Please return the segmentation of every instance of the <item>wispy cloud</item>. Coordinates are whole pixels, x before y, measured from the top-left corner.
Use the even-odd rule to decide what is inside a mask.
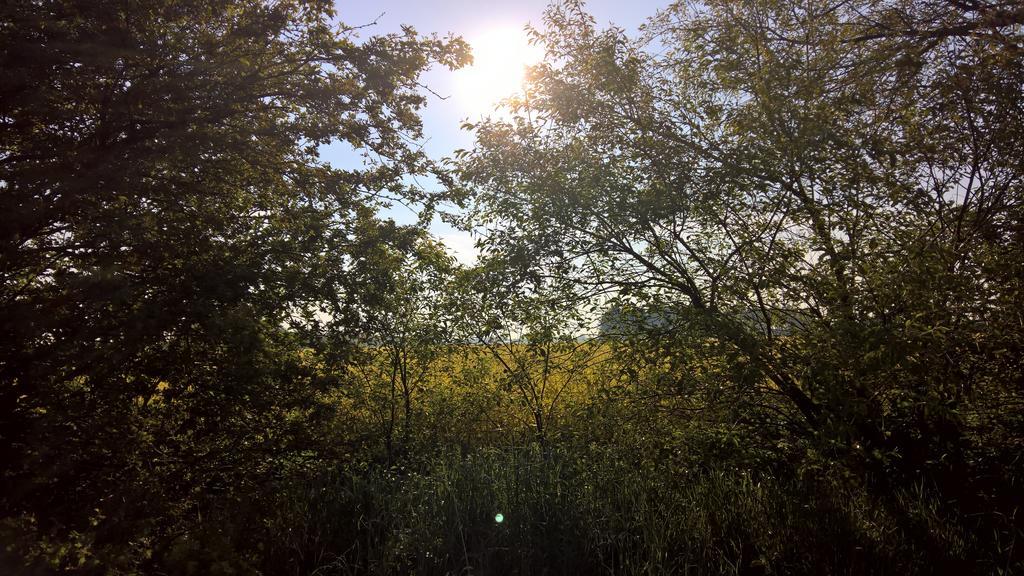
[[[473,265],[477,260],[478,256],[478,252],[474,244],[474,240],[468,232],[451,230],[437,236],[452,253],[459,262],[465,265]]]

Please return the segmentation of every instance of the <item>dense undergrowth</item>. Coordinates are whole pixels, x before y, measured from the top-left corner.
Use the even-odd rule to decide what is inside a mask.
[[[791,464],[752,437],[742,446],[714,432],[678,429],[657,417],[613,423],[620,409],[591,407],[574,420],[563,420],[543,445],[522,428],[519,446],[479,435],[475,442],[431,444],[432,433],[415,437],[416,449],[388,455],[380,438],[340,461],[282,461],[258,484],[221,486],[195,502],[179,521],[180,534],[165,533],[161,539],[125,537],[106,544],[103,530],[72,533],[70,540],[48,540],[31,524],[5,523],[2,534],[27,560],[16,573],[50,573],[57,568],[83,574],[280,574],[284,575],[431,574],[1013,574],[1021,567],[1014,546],[1021,533],[1011,517],[1001,524],[957,515],[942,493],[924,481],[880,494],[844,468],[790,453]],[[595,428],[618,430],[604,439]]]
[[[238,503],[221,502],[208,513],[206,528],[176,542],[165,560],[167,573],[392,574],[863,574],[1013,573],[1016,567],[1006,564],[996,542],[970,530],[970,522],[937,514],[927,490],[899,492],[890,503],[877,502],[856,487],[825,477],[796,477],[733,469],[674,467],[672,463],[645,461],[630,450],[566,446],[544,452],[537,448],[490,448],[465,454],[443,453],[429,460],[390,467],[369,467],[324,471],[302,481],[273,483],[251,517],[239,513]]]

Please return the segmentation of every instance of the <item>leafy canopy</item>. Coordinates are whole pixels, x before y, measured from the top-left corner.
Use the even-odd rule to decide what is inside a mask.
[[[1012,434],[1016,420],[989,407],[1020,397],[1021,367],[1021,294],[1024,118],[1020,107],[1023,67],[1020,9],[994,3],[718,1],[674,3],[649,22],[642,40],[631,40],[620,29],[599,30],[578,1],[553,5],[533,37],[546,48],[547,59],[532,69],[524,97],[510,102],[513,119],[476,124],[477,147],[460,155],[462,175],[475,203],[465,222],[479,228],[487,260],[507,262],[515,280],[525,285],[545,277],[585,288],[582,297],[672,320],[667,328],[656,322],[655,338],[676,340],[684,357],[702,339],[721,342],[735,361],[760,377],[739,379],[740,393],[771,416],[762,425],[795,432],[830,462],[845,462],[867,472],[881,486],[924,470],[950,490],[967,491],[963,467],[991,448],[980,434]],[[653,343],[650,362],[660,362],[665,345]],[[1013,461],[1006,443],[1001,462]]]
[[[325,410],[317,395],[329,385],[303,347],[313,344],[342,358],[353,335],[380,301],[366,256],[381,244],[408,251],[420,233],[377,220],[377,208],[389,198],[430,205],[437,198],[407,184],[406,174],[444,173],[412,143],[422,135],[420,73],[433,63],[456,68],[468,60],[468,46],[458,38],[421,37],[413,30],[361,39],[356,29],[336,23],[332,3],[323,1],[121,1],[16,0],[0,7],[0,316],[0,460],[4,460],[0,504],[4,514],[38,518],[42,532],[69,530],[107,542],[143,539],[173,523],[215,490],[246,492],[306,450]],[[367,167],[348,171],[329,166],[317,156],[320,145],[341,140],[367,156]]]

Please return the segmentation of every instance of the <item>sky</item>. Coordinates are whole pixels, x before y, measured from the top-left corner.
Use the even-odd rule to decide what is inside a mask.
[[[472,147],[472,134],[460,128],[461,124],[495,112],[493,102],[516,88],[524,65],[540,58],[540,48],[529,46],[523,28],[528,24],[540,26],[547,0],[524,0],[503,2],[490,0],[382,0],[376,1],[336,0],[339,20],[350,26],[373,24],[359,31],[361,37],[398,32],[402,25],[411,25],[421,34],[436,33],[441,36],[452,33],[462,36],[472,46],[475,62],[472,67],[452,72],[442,67],[434,67],[421,78],[422,82],[445,99],[430,96],[426,107],[421,113],[424,125],[424,148],[434,159],[449,156],[455,149]],[[594,16],[599,27],[618,26],[633,36],[645,19],[667,4],[669,0],[593,0],[586,4],[587,11]],[[430,231],[443,241],[461,262],[470,263],[474,258],[473,240],[468,233],[457,231],[436,219]],[[359,157],[341,143],[321,148],[322,158],[338,167],[352,167]],[[415,221],[415,215],[403,206],[384,211],[383,215],[403,224]]]

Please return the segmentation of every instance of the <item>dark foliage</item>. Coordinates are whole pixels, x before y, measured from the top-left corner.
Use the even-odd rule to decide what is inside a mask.
[[[476,146],[444,164],[422,154],[419,74],[434,63],[456,68],[469,60],[463,41],[404,33],[366,38],[337,22],[329,1],[11,0],[0,8],[0,570],[15,574],[1009,574],[1024,571],[1020,486],[1024,463],[1024,164],[1024,9],[1011,2],[680,2],[651,17],[640,39],[596,27],[579,2],[554,4],[533,36],[547,52],[507,117],[475,123]],[[480,236],[480,263],[460,268],[422,228],[382,221],[377,211],[391,199],[423,207],[423,223],[446,198],[466,205],[454,218]],[[364,169],[342,170],[320,161],[318,147],[338,140],[367,155]],[[443,184],[439,193],[408,184],[425,173]]]

